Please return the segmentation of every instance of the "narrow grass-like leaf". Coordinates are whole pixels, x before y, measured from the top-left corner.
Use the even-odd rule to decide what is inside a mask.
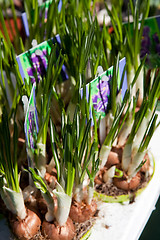
[[[56,146],[56,141],[55,137],[56,133],[55,127],[51,119],[50,120],[50,129],[51,145],[52,151],[54,159],[56,166],[57,174],[57,178],[58,182],[60,178],[60,165],[59,161],[58,154]]]
[[[0,20],[4,33],[7,40],[8,46],[11,46],[11,43],[8,33],[5,23],[2,11],[0,8]]]
[[[137,79],[143,67],[147,56],[145,56],[141,62],[136,72],[133,80],[131,84],[132,88],[136,82]]]
[[[83,138],[81,143],[81,147],[79,153],[79,158],[81,162],[82,160],[83,154],[85,150],[87,139],[89,132],[90,134],[91,121],[91,119],[87,124],[87,125],[84,132]]]
[[[31,174],[33,180],[36,187],[40,190],[45,194],[47,191],[48,193],[48,189],[45,183],[41,177],[42,176],[39,176],[33,168],[29,167],[29,170],[28,170]]]
[[[140,146],[139,147],[138,151],[143,152],[146,148],[147,150],[147,148],[152,137],[156,128],[156,123],[158,116],[157,114],[153,114],[153,115],[150,122],[149,123],[147,128],[143,139]]]

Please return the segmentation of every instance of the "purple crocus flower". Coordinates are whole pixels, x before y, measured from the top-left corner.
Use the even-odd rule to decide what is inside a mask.
[[[104,97],[109,93],[109,86],[108,81],[105,81],[101,80],[97,86],[98,87],[100,91],[99,92],[100,95]]]
[[[143,36],[149,36],[150,31],[150,27],[148,26],[144,26],[143,31]]]
[[[96,94],[92,96],[92,100],[93,104],[97,104],[98,98],[98,93],[96,96]]]
[[[29,76],[31,79],[32,85],[35,81],[34,74],[34,69],[30,67],[31,68],[27,68],[27,72]]]
[[[154,33],[152,37],[154,42],[158,44],[159,42],[160,44],[159,38],[157,33],[155,33],[155,35]]]
[[[32,111],[29,112],[29,118],[28,116],[29,120],[29,127],[28,131],[30,144],[31,149],[34,149],[35,148],[34,139],[36,135],[35,133],[36,129],[36,127],[34,119],[34,112]]]
[[[92,100],[94,108],[97,112],[105,112],[107,107],[108,101],[108,97],[110,93],[109,85],[108,81],[106,81],[100,80],[98,84],[97,85],[98,91],[99,89],[98,93],[92,96]]]
[[[27,72],[30,78],[31,78],[31,82],[34,83],[35,81],[35,77],[37,72],[37,77],[39,82],[43,77],[44,76],[46,75],[47,63],[46,55],[47,51],[46,50],[40,51],[42,50],[37,50],[31,55],[30,59],[32,63],[32,67],[29,67],[27,70]]]
[[[105,112],[107,108],[108,103],[108,99],[107,97],[107,101],[103,102],[102,100],[97,103],[99,104],[93,104],[94,108],[97,112]]]
[[[150,28],[149,26],[145,26],[143,30],[143,34],[141,42],[141,47],[140,56],[142,60],[146,55],[147,54],[146,60],[145,62],[150,68],[154,67],[156,63],[157,65],[155,58],[156,60],[157,55],[160,56],[160,41],[159,37],[157,33],[155,33],[151,36],[150,32]]]
[[[157,33],[153,34],[152,38],[153,36],[153,40],[155,44],[155,50],[158,55],[160,55],[160,42],[159,37]]]
[[[145,47],[146,51],[148,47],[149,48],[151,43],[150,38],[147,36],[143,36],[142,40],[141,41],[141,46],[143,50]],[[149,50],[149,49],[148,48],[148,50]]]
[[[147,55],[151,52],[150,51],[151,42],[149,34],[150,32],[150,28],[147,26],[145,26],[143,30],[143,34],[141,42],[141,45],[140,58],[143,59],[147,53]],[[149,61],[148,57],[147,56],[146,63]]]
[[[150,42],[150,37],[148,36],[143,36],[141,42],[141,54],[140,52],[141,57],[143,57],[147,54],[149,54],[150,50],[151,40]]]

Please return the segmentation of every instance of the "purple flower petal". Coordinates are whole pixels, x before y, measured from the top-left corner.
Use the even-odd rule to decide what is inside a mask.
[[[160,43],[159,38],[157,33],[153,34],[152,38],[153,36],[153,41],[156,43]]]
[[[143,36],[148,36],[150,31],[150,27],[148,26],[144,26],[143,31]]]

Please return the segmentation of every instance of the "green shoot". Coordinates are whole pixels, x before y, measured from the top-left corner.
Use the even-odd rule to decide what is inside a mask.
[[[0,124],[0,154],[1,170],[3,173],[6,180],[6,186],[16,192],[20,192],[19,183],[18,169],[17,154],[18,132],[16,121],[15,123],[14,121],[14,127],[13,140],[11,137],[9,126],[9,121],[7,112],[5,106],[3,109],[2,120]],[[12,151],[12,147],[13,149],[13,154]],[[13,143],[13,147],[12,145]]]
[[[42,178],[38,173],[39,172],[35,172],[37,171],[31,168],[30,167],[28,171],[30,172],[30,173],[32,177],[34,183],[36,187],[36,188],[40,190],[42,195],[45,200],[47,204],[48,211],[45,216],[46,220],[50,222],[54,220],[55,216],[54,209],[54,205],[53,194],[50,192],[48,187]]]
[[[72,152],[73,154],[73,142],[71,132],[72,128],[69,119],[62,125],[62,131],[61,133],[62,139],[61,141],[57,132],[54,124],[52,120],[50,118],[50,127],[51,145],[52,151],[57,171],[57,179],[59,183],[63,188],[65,192],[68,196],[71,196],[73,187],[75,170],[74,168],[73,159]],[[62,123],[63,124],[63,120]]]

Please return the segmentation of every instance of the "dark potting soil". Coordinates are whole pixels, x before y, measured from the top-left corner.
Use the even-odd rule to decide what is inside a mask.
[[[104,194],[110,196],[118,196],[128,194],[127,192],[121,189],[119,189],[112,183],[106,183],[102,182],[101,184],[96,184],[95,186],[95,190],[99,193]]]
[[[105,183],[102,176],[104,173],[110,166],[106,165],[109,163],[107,161],[103,169],[101,170],[99,176],[98,174],[98,179],[97,183],[95,180],[95,191],[101,194],[107,195],[108,196],[112,196],[116,198],[117,197],[121,195],[128,195],[132,196],[133,199],[137,190],[144,188],[147,184],[151,178],[151,176],[147,177],[145,177],[145,173],[141,171],[140,170],[141,180],[139,185],[136,189],[129,191],[123,190],[119,188],[112,183]],[[121,165],[123,148],[114,147],[113,146],[111,151],[117,153],[118,155],[119,163],[116,164],[117,168],[118,166],[120,167]],[[145,159],[146,159],[150,160],[149,159],[148,153],[146,156],[145,154]]]
[[[112,183],[107,183],[103,182],[100,184],[95,184],[95,190],[99,193],[109,196],[113,196],[114,197],[122,195],[126,195],[130,194],[134,195],[134,193],[135,193],[140,189],[146,188],[145,187],[151,178],[151,176],[150,176],[146,178],[145,179],[145,174],[141,172],[141,181],[139,186],[134,190],[130,191],[126,191],[118,188]]]

